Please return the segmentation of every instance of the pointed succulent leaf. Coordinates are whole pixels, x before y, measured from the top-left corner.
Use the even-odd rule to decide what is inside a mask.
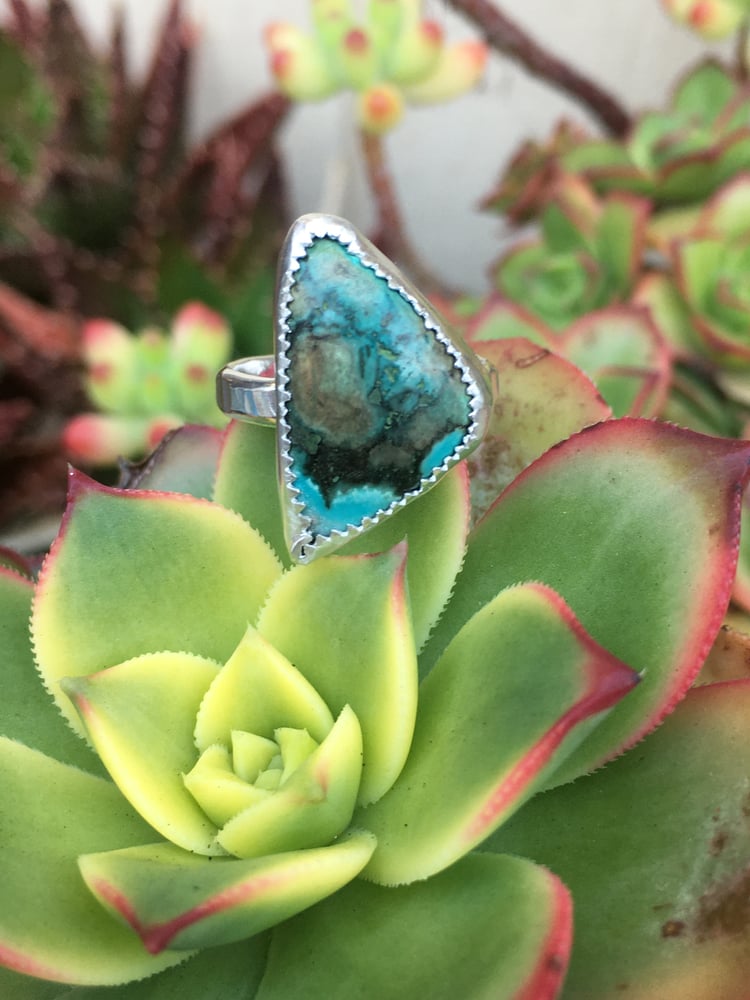
[[[520,338],[475,342],[475,349],[492,365],[493,407],[487,431],[480,445],[468,459],[473,512],[476,519],[483,515],[507,485],[525,468],[552,446],[584,427],[612,417],[611,411],[589,378],[575,365],[549,350]]]
[[[366,831],[353,831],[332,846],[247,860],[216,858],[210,861],[165,843],[85,855],[78,862],[86,884],[103,906],[138,933],[147,951],[156,956],[166,949],[192,949],[219,945],[250,937],[316,903],[353,879],[370,858],[376,839]]]
[[[671,353],[665,340],[646,309],[625,305],[611,307],[591,313],[577,321],[561,335],[559,350],[571,361],[589,375],[616,416],[659,416],[663,407],[670,384],[671,368]]]
[[[745,173],[736,178],[724,187],[704,205],[694,227],[700,232],[708,234],[718,234],[730,239],[741,237],[750,231],[750,175]]]
[[[567,891],[553,874],[520,858],[473,854],[429,881],[391,890],[357,880],[313,909],[274,929],[266,972],[256,1000],[306,1000],[311,997],[376,995],[380,1000],[397,1000],[424,995],[439,1000],[465,996],[477,1000],[505,997],[551,1000],[557,996],[565,971],[571,936],[571,905]]]
[[[351,823],[362,774],[362,733],[356,717],[347,705],[323,742],[286,778],[282,775],[279,787],[274,793],[250,805],[224,825],[218,836],[218,843],[229,853],[240,858],[259,857],[263,855],[325,846],[343,833]]]
[[[195,744],[201,751],[216,743],[231,745],[234,732],[246,732],[271,740],[280,725],[308,730],[317,743],[324,739],[333,725],[333,717],[318,693],[295,667],[250,625],[238,647],[213,681],[202,702],[195,723]]]
[[[63,983],[115,984],[146,976],[182,960],[182,956],[166,955],[156,959],[146,954],[137,938],[114,921],[102,917],[102,911],[81,880],[77,865],[78,855],[149,843],[154,833],[129,806],[110,782],[63,764],[11,740],[0,738],[0,825],[4,831],[3,850],[0,856],[0,878],[3,888],[3,905],[0,917],[0,964],[18,972]]]
[[[145,653],[168,649],[192,652],[225,663],[279,573],[279,565],[261,537],[236,515],[220,507],[188,496],[145,491],[129,492],[102,487],[78,473],[72,473],[68,507],[60,533],[44,565],[34,603],[32,631],[40,672],[64,714],[80,732],[80,725],[67,699],[59,694],[61,677],[85,675]]]
[[[56,984],[56,992],[50,996],[44,994],[7,993],[14,1000],[118,1000],[246,1000],[254,996],[264,971],[269,940],[269,935],[263,933],[236,943],[206,949],[190,957],[181,951],[183,962],[147,979],[128,983],[118,987],[116,993],[110,987],[79,987],[69,989]],[[4,984],[0,968],[0,988]]]
[[[597,256],[606,275],[608,296],[621,299],[629,293],[639,268],[645,243],[646,227],[650,206],[645,200],[622,193],[613,195],[604,200],[596,232],[596,244]]]
[[[736,575],[732,596],[734,601],[744,610],[750,612],[750,495],[746,492],[743,498],[741,510],[741,517],[742,529],[740,533],[739,551]]]
[[[461,626],[504,587],[520,580],[540,580],[558,591],[593,638],[644,677],[636,690],[610,713],[593,734],[562,766],[553,779],[560,782],[590,769],[636,741],[658,723],[691,685],[721,625],[734,577],[741,492],[747,477],[750,447],[747,442],[716,439],[656,422],[626,418],[602,423],[573,436],[530,466],[508,489],[472,533],[466,559],[452,599],[422,658],[424,670],[431,666]]]
[[[405,581],[406,546],[401,545],[382,555],[335,556],[291,569],[273,589],[258,621],[258,631],[297,666],[335,714],[349,703],[361,724],[364,749],[364,765],[359,802],[374,802],[390,787],[403,766],[412,737],[417,699],[417,669]]]
[[[471,510],[467,466],[462,462],[447,473],[437,484],[418,499],[338,550],[340,554],[348,555],[383,552],[405,539],[408,545],[406,576],[414,640],[418,649],[423,646],[448,599],[456,576],[463,560]],[[439,546],[434,543],[436,538],[440,539]]]
[[[0,700],[0,735],[20,741],[61,761],[95,773],[103,773],[95,756],[80,737],[72,732],[60,716],[53,702],[44,690],[36,670],[29,640],[28,627],[33,590],[33,583],[9,569],[0,566],[0,643],[3,677],[3,696]]]
[[[638,676],[591,640],[565,604],[552,590],[537,584],[524,584],[504,591],[467,622],[422,684],[413,744],[406,765],[393,787],[379,802],[359,812],[354,822],[375,832],[379,845],[364,874],[366,878],[389,886],[431,877],[473,849],[528,799],[617,702],[637,683]]]
[[[712,121],[723,109],[735,94],[737,89],[737,83],[728,69],[716,61],[706,60],[685,76],[676,89],[673,98],[673,108],[706,121]]]
[[[192,768],[197,755],[193,740],[194,719],[203,696],[220,669],[218,664],[191,654],[164,652],[144,655],[86,677],[64,678],[61,686],[75,706],[85,727],[86,733],[116,784],[138,812],[165,838],[200,854],[222,853],[214,842],[216,830],[185,787],[181,775]]]
[[[272,547],[285,566],[292,565],[284,538],[276,460],[276,436],[274,428],[246,422],[233,421],[226,430],[215,479],[214,500],[243,517]]]
[[[689,310],[672,279],[665,274],[653,272],[646,275],[640,280],[632,298],[634,304],[644,306],[650,310],[653,319],[660,331],[680,357],[693,354],[699,347],[699,342],[690,318]]]
[[[526,310],[519,303],[491,294],[478,311],[471,318],[467,324],[465,336],[468,342],[477,350],[481,351],[481,344],[487,341],[515,338],[523,338],[542,347],[552,348],[556,334],[532,313]]]
[[[119,485],[121,488],[186,493],[197,498],[208,499],[212,498],[215,475],[223,439],[221,432],[217,429],[200,425],[184,425],[170,432],[163,438],[154,452],[139,465],[123,464]]]
[[[635,749],[597,773],[536,798],[493,836],[491,846],[500,851],[519,851],[550,867],[566,881],[575,899],[576,937],[564,998],[591,996],[608,1000],[628,995],[673,1000],[706,1000],[744,996],[750,972],[747,857],[750,850],[748,775],[750,760],[747,720],[750,709],[750,682],[745,680],[703,686],[690,692],[666,722]],[[602,886],[606,886],[606,910],[602,898]]]

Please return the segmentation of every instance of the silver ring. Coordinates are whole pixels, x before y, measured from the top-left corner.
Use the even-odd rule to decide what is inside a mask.
[[[286,539],[293,560],[304,563],[341,545],[389,517],[436,484],[445,473],[479,444],[486,430],[491,399],[486,369],[467,347],[450,334],[438,313],[383,254],[345,220],[330,215],[305,215],[291,227],[280,256],[274,319],[275,356],[244,358],[225,366],[217,376],[217,402],[223,411],[239,419],[276,426],[280,489]]]

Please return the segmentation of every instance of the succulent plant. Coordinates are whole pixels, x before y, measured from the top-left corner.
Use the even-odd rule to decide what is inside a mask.
[[[165,433],[185,422],[223,427],[227,419],[218,408],[215,397],[215,373],[229,358],[232,339],[230,330],[224,319],[199,302],[186,304],[175,317],[168,333],[150,326],[133,336],[120,325],[106,320],[90,320],[83,330],[83,352],[87,367],[86,386],[89,397],[101,412],[80,414],[69,422],[63,432],[63,447],[74,462],[114,465],[120,456],[131,460],[153,451]]]
[[[554,198],[547,203],[540,220],[541,235],[519,242],[504,254],[494,269],[494,284],[505,297],[521,304],[555,330],[559,331],[587,313],[614,304],[626,301],[634,286],[645,242],[648,204],[633,196],[617,193],[599,201],[582,179],[569,176],[559,179]]]
[[[738,173],[750,167],[750,110],[748,85],[735,77],[727,68],[712,60],[704,60],[687,73],[677,84],[667,110],[646,112],[637,119],[623,142],[594,139],[582,142],[560,158],[565,169],[585,177],[599,192],[628,191],[647,196],[657,205],[691,204],[705,198]]]
[[[272,72],[282,92],[295,101],[321,100],[342,89],[354,90],[357,95],[357,120],[364,130],[377,134],[388,131],[401,119],[406,103],[422,104],[443,101],[457,96],[473,87],[483,71],[487,54],[486,46],[479,42],[464,42],[448,46],[444,43],[442,27],[436,22],[421,17],[421,0],[371,0],[365,24],[358,24],[350,0],[311,0],[313,31],[309,36],[293,24],[282,22],[270,24],[266,33]]]
[[[601,924],[629,956],[628,983],[667,988],[684,968],[672,962],[673,945],[691,941],[715,874],[701,865],[708,830],[725,830],[747,848],[747,829],[740,823],[746,755],[706,778],[726,747],[728,701],[711,685],[622,761],[600,766],[640,740],[681,700],[701,667],[726,611],[737,551],[738,499],[750,462],[748,443],[710,438],[646,419],[609,419],[593,388],[568,361],[509,339],[495,371],[519,463],[512,484],[466,537],[470,517],[465,463],[455,467],[433,489],[335,555],[292,568],[283,540],[273,431],[252,425],[177,430],[132,480],[133,489],[110,489],[74,471],[62,529],[35,584],[16,566],[0,569],[5,684],[0,745],[3,915],[0,919],[0,987],[29,1000],[57,995],[49,982],[66,983],[70,1000],[98,985],[123,998],[352,996],[365,981],[372,996],[555,997],[561,990],[572,936],[570,894],[552,872],[523,859],[543,856],[558,828],[578,831],[559,840],[553,869],[569,871],[585,916],[574,932],[571,995],[617,996],[623,962],[601,962]],[[664,780],[692,804],[669,870],[695,870],[696,878],[673,898],[655,877],[630,877],[635,830],[672,808]],[[704,975],[722,984],[748,972],[745,960],[724,964],[721,934],[701,946]],[[665,863],[665,835],[638,841],[638,861],[645,872]],[[676,764],[697,727],[715,734],[683,770]],[[723,854],[720,879],[740,878],[742,851],[737,847]],[[601,854],[590,849],[605,823],[620,824]],[[601,885],[622,869],[626,891],[601,894]],[[715,722],[699,708],[711,696],[727,706]],[[618,790],[640,783],[622,814]],[[525,412],[508,404],[536,385]],[[648,911],[655,940],[633,921]],[[553,411],[545,412],[546,386],[557,386]],[[33,651],[26,634],[31,602]],[[590,864],[577,867],[581,844]],[[710,824],[719,803],[722,826]]]
[[[238,337],[253,340],[258,310],[268,312],[275,256],[282,233],[278,172],[271,140],[288,104],[279,93],[264,97],[221,126],[197,148],[187,151],[184,130],[190,62],[196,34],[183,15],[181,0],[171,0],[145,81],[133,82],[125,69],[125,36],[122,18],[115,21],[110,52],[104,57],[89,43],[66,0],[50,0],[41,8],[20,0],[11,5],[0,40],[0,71],[9,81],[0,99],[3,122],[0,145],[0,278],[45,304],[91,316],[104,315],[133,327],[160,319],[160,312],[173,312],[188,299],[198,296],[231,315]]]

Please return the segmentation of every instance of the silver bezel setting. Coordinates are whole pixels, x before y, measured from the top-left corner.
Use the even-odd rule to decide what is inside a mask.
[[[480,363],[469,351],[458,346],[445,330],[440,318],[426,300],[397,270],[394,265],[346,220],[331,215],[311,214],[300,217],[290,230],[280,255],[275,316],[277,447],[279,481],[287,544],[292,558],[299,563],[308,562],[324,551],[330,552],[378,524],[437,483],[450,468],[465,457],[479,444],[487,428],[490,393],[486,374]],[[459,446],[430,476],[422,479],[419,486],[363,522],[325,535],[315,535],[311,529],[312,521],[306,512],[293,476],[288,408],[291,397],[289,390],[290,308],[296,273],[313,242],[320,238],[334,239],[408,301],[425,325],[453,358],[469,395],[471,423]]]

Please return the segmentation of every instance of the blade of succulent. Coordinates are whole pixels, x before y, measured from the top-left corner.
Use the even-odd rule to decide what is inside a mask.
[[[184,425],[166,434],[152,454],[138,465],[121,460],[119,487],[123,489],[186,493],[201,500],[212,498],[216,470],[223,441],[223,434],[218,429],[199,425]]]
[[[743,529],[740,533],[740,538],[737,568],[732,595],[734,601],[744,610],[750,611],[750,496],[746,493],[743,498],[741,518]]]
[[[573,364],[546,349],[517,336],[517,338],[474,342],[474,347],[493,367],[493,408],[487,432],[481,444],[468,459],[474,520],[481,517],[504,489],[518,474],[551,447],[582,428],[611,417],[612,413],[589,378]]]
[[[382,555],[338,556],[293,568],[276,584],[260,614],[257,630],[304,674],[335,715],[349,703],[361,724],[364,748],[364,767],[358,802],[374,802],[391,786],[404,764],[412,738],[417,698],[417,668],[405,578],[406,546],[402,544]],[[331,608],[336,608],[336,629],[330,627]]]
[[[505,590],[465,624],[420,687],[419,708],[412,747],[406,765],[392,789],[374,805],[359,811],[354,822],[375,832],[379,845],[363,875],[382,885],[403,884],[432,876],[472,850],[529,798],[602,719],[603,714],[632,689],[639,677],[591,640],[556,593],[535,583]]]
[[[158,844],[83,856],[79,866],[87,886],[104,906],[139,935],[149,953],[157,955],[168,949],[180,950],[207,947],[248,938],[318,902],[353,879],[370,858],[376,839],[365,831],[352,831],[329,847],[269,856],[247,861],[216,858],[209,866],[193,855],[171,845]]]
[[[2,652],[4,693],[0,703],[0,735],[20,741],[64,763],[73,765],[89,772],[102,773],[100,764],[85,743],[66,726],[40,683],[28,637],[28,628],[33,592],[32,582],[0,566],[0,648]]]
[[[409,557],[406,570],[415,640],[418,647],[423,644],[444,606],[463,558],[469,515],[468,487],[465,468],[459,465],[452,470],[415,505],[410,505],[394,514],[380,525],[343,547],[340,552],[346,554],[382,552],[390,549],[405,537],[408,541]],[[227,430],[216,477],[214,500],[240,514],[267,539],[286,566],[291,563],[283,537],[277,478],[275,434],[272,429],[235,421]],[[434,537],[441,537],[441,546],[434,545]]]
[[[39,978],[71,983],[111,985],[148,975],[183,959],[181,955],[148,956],[130,930],[108,920],[103,921],[101,909],[80,878],[76,858],[81,854],[149,843],[154,832],[133,812],[111,783],[56,761],[9,739],[0,738],[0,770],[3,792],[0,802],[0,821],[5,832],[0,863],[4,905],[0,923],[0,961],[7,967]]]
[[[559,350],[573,363],[589,375],[617,417],[626,415],[648,417],[659,416],[665,403],[671,376],[671,353],[666,341],[646,309],[624,305],[596,311],[578,320],[559,337]]]
[[[193,731],[195,717],[204,695],[220,669],[217,663],[190,654],[162,652],[145,654],[89,676],[62,679],[61,686],[77,710],[89,739],[120,791],[146,821],[165,838],[198,855],[220,855],[224,851],[216,843],[217,828],[208,818],[185,786],[182,775],[191,769],[196,759]]]
[[[750,683],[746,680],[704,686],[690,692],[670,718],[632,753],[627,754],[598,773],[544,795],[528,805],[491,839],[492,846],[501,851],[518,849],[553,868],[568,882],[576,902],[576,940],[564,997],[595,996],[603,1000],[623,996],[624,984],[633,995],[678,1000],[688,997],[739,997],[745,993],[750,972],[747,904],[749,835],[747,774],[750,761],[746,718],[750,707]],[[623,810],[623,803],[640,803],[631,823]],[[606,911],[602,904],[602,884],[606,884]]]
[[[102,487],[78,473],[71,474],[70,501],[61,531],[43,567],[34,605],[32,631],[40,672],[66,717],[80,730],[68,701],[59,695],[58,681],[63,677],[84,675],[153,650],[183,649],[224,663],[234,649],[280,570],[275,558],[260,536],[234,513],[203,501],[176,494],[120,491]]]
[[[736,566],[741,491],[746,481],[750,449],[747,442],[720,440],[650,421],[627,418],[590,427],[551,450],[519,476],[472,532],[465,562],[449,606],[422,656],[422,669],[428,669],[464,623],[502,588],[520,580],[538,579],[557,590],[595,640],[645,676],[637,690],[624,700],[556,773],[555,780],[564,781],[595,766],[635,742],[661,720],[685,692],[697,674],[723,620]]]
[[[564,975],[571,935],[571,907],[566,889],[551,873],[518,858],[473,854],[429,881],[393,890],[357,881],[310,911],[274,929],[267,969],[256,1000],[301,1000],[313,996],[355,996],[365,982],[371,995],[387,1000],[425,995],[442,1000],[464,995],[483,1000],[493,997],[514,997],[520,1000],[554,1000]]]

